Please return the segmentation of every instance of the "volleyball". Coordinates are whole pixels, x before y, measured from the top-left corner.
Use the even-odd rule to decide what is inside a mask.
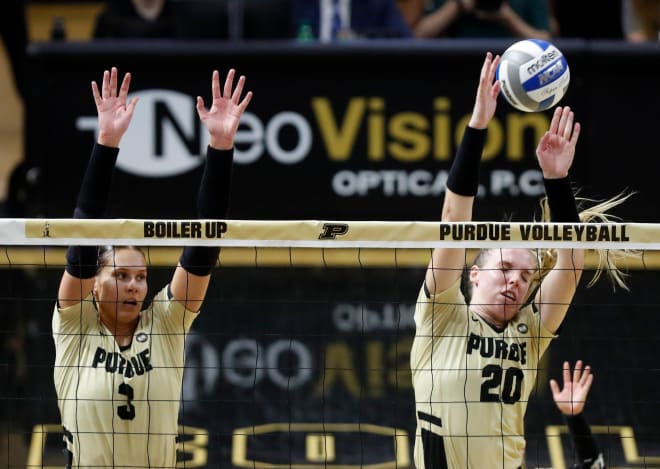
[[[525,112],[536,112],[545,110],[557,104],[567,91],[570,79],[570,73],[567,61],[561,51],[555,46],[547,41],[536,39],[528,39],[514,43],[502,54],[496,75],[501,84],[501,93],[510,104],[515,108]]]

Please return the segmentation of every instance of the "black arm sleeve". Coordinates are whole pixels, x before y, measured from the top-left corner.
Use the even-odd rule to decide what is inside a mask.
[[[207,151],[207,156],[198,194],[198,201],[197,214],[199,218],[218,219],[226,217],[228,211],[233,157],[233,150],[218,150],[208,146]],[[180,259],[181,265],[190,273],[201,276],[209,275],[212,269],[216,264],[219,253],[219,247],[191,246],[186,246]]]
[[[571,417],[566,416],[567,425],[574,441],[577,454],[580,462],[578,467],[592,468],[594,464],[601,456],[597,443],[591,432],[590,428],[582,413]],[[604,465],[598,465],[594,467],[604,467]]]
[[[81,186],[73,216],[76,219],[97,218],[101,217],[106,213],[109,193],[115,164],[119,152],[118,148],[107,147],[97,143],[94,146]],[[66,255],[67,263],[65,268],[68,273],[77,278],[85,279],[94,277],[97,270],[97,247],[91,246],[69,246]]]
[[[470,127],[466,127],[462,140],[457,151],[448,175],[447,186],[451,191],[459,195],[466,196],[476,196],[478,191],[479,181],[479,167],[487,133],[487,129],[474,129]]]
[[[571,186],[569,177],[558,179],[544,179],[544,183],[550,212],[550,217],[553,222],[566,223],[580,222],[579,216],[574,195]]]

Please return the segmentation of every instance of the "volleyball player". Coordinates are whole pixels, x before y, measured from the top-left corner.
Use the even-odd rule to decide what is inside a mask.
[[[490,249],[481,251],[467,272],[465,296],[461,288],[461,277],[466,261],[466,248],[441,248],[434,249],[419,296],[415,313],[416,332],[411,351],[411,367],[416,406],[417,427],[414,458],[417,469],[458,468],[519,468],[525,445],[523,422],[529,396],[534,386],[540,360],[564,319],[583,271],[585,253],[579,249],[557,249],[554,255],[537,256],[533,251],[524,249]],[[483,63],[473,111],[449,173],[442,213],[443,222],[467,222],[472,220],[472,208],[478,188],[479,165],[489,123],[495,113],[500,84],[494,80],[499,59],[488,52]],[[574,113],[567,107],[557,107],[548,130],[542,137],[535,152],[543,175],[552,222],[581,222],[568,177],[580,131],[580,124],[574,122]],[[620,200],[599,205],[596,211],[616,205]]]
[[[56,351],[54,377],[70,468],[143,467],[174,468],[176,464],[176,445],[178,412],[182,381],[185,337],[201,308],[219,251],[217,247],[185,247],[169,283],[158,292],[146,309],[142,309],[147,291],[147,266],[143,253],[135,247],[110,247],[97,255],[97,248],[72,246],[67,249],[67,264],[60,283],[52,324]],[[225,218],[228,203],[234,139],[240,119],[252,97],[252,92],[243,93],[245,78],[241,75],[234,87],[235,70],[229,70],[222,91],[218,72],[214,71],[212,77],[212,103],[208,111],[201,96],[197,98],[197,112],[210,137],[205,165],[198,195],[197,217],[202,218]],[[102,218],[106,211],[111,179],[121,140],[131,120],[138,100],[127,98],[131,77],[127,72],[118,90],[117,68],[104,72],[101,88],[93,81],[92,90],[98,114],[98,134],[79,193],[73,218]]]

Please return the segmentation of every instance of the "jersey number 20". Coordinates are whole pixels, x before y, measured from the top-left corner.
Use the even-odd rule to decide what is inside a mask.
[[[524,375],[521,369],[513,367],[504,370],[499,365],[491,364],[483,368],[481,376],[487,379],[482,383],[480,398],[481,402],[502,402],[508,404],[513,404],[519,401],[521,397],[521,393],[522,383]],[[501,397],[495,390],[501,385]]]

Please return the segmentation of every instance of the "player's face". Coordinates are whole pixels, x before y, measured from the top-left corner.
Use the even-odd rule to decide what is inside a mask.
[[[127,324],[133,323],[137,319],[147,292],[147,272],[145,260],[141,252],[133,249],[117,249],[97,275],[94,290],[96,300],[98,304],[102,320],[107,326]]]
[[[532,278],[535,266],[534,259],[530,252],[524,249],[493,249],[488,254],[482,266],[473,266],[470,273],[470,280],[472,284],[472,292],[471,307],[491,322],[502,327],[516,315],[526,297]]]

